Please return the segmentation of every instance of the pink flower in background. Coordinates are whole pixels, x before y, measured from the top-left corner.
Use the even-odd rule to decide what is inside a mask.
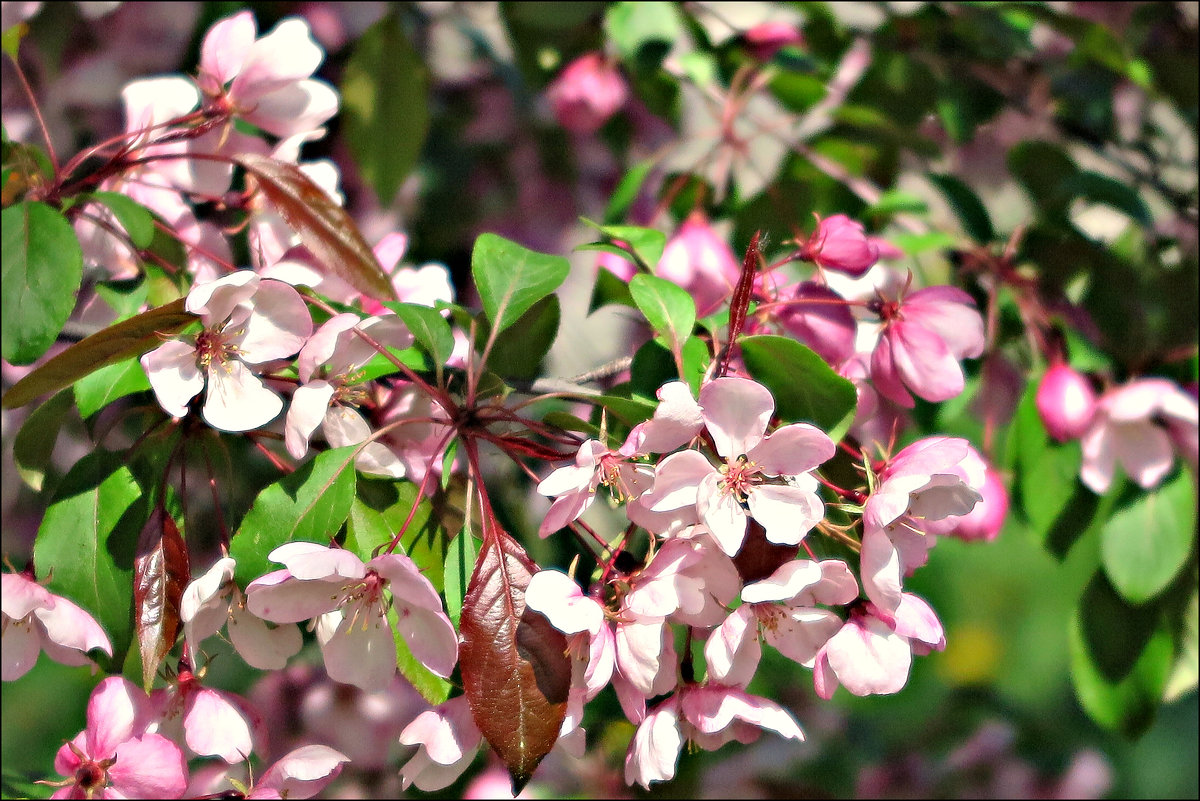
[[[187,766],[182,753],[177,745],[159,734],[145,732],[151,721],[148,699],[144,693],[122,677],[110,677],[103,680],[92,693],[87,706],[87,728],[59,749],[54,762],[56,772],[73,778],[60,783],[51,798],[74,799],[111,798],[181,798],[188,784]]]
[[[990,465],[986,469],[985,479],[978,491],[982,498],[969,513],[959,517],[947,518],[946,522],[952,524],[953,528],[943,533],[968,541],[992,542],[1000,534],[1006,519],[1009,506],[1009,498],[1005,484],[999,473]]]
[[[140,360],[160,405],[173,417],[185,416],[189,401],[208,386],[201,417],[214,428],[234,432],[250,430],[269,423],[283,409],[283,399],[254,374],[252,367],[297,353],[313,329],[305,303],[293,287],[243,270],[212,282],[194,285],[186,298],[186,310],[200,316],[204,329],[193,338],[172,340],[142,356]]]
[[[744,32],[742,39],[744,44],[754,58],[761,61],[768,61],[781,49],[788,46],[799,47],[804,46],[804,36],[794,25],[781,21],[767,21],[755,25]]]
[[[740,275],[740,263],[727,242],[716,233],[702,212],[694,211],[680,226],[677,232],[666,244],[655,271],[658,276],[674,282],[691,293],[696,303],[698,317],[702,317],[714,312],[731,293]]]
[[[111,657],[112,646],[105,632],[91,615],[67,599],[53,594],[24,574],[18,573],[4,573],[0,586],[0,601],[2,605],[2,681],[14,681],[30,670],[36,662],[40,652],[44,650],[51,659],[64,665],[77,666],[91,664],[87,654],[91,649],[100,649]]]
[[[871,357],[871,377],[879,393],[905,408],[913,408],[914,401],[909,392],[930,401],[948,400],[962,393],[965,378],[958,360],[978,357],[983,351],[985,340],[983,320],[969,295],[955,287],[935,286],[913,292],[900,300],[877,302],[883,327]]]
[[[316,130],[338,111],[338,94],[327,83],[310,78],[323,61],[324,53],[312,38],[308,23],[297,17],[284,18],[268,35],[258,37],[254,14],[244,11],[216,22],[202,42],[198,84],[211,103],[219,103],[244,120],[276,136],[287,137]]]
[[[583,55],[571,62],[547,88],[546,93],[555,117],[563,127],[577,134],[592,134],[626,103],[628,95],[627,83],[614,62],[597,51]]]
[[[247,587],[247,607],[259,617],[283,624],[317,618],[317,635],[329,677],[370,691],[388,686],[396,670],[395,635],[388,614],[389,601],[397,616],[397,626],[416,659],[440,677],[449,677],[457,660],[457,635],[434,588],[406,555],[383,554],[366,563],[350,551],[304,542],[291,542],[274,549],[268,556],[286,567],[257,579]]]
[[[1036,404],[1039,415],[1049,434],[1060,443],[1079,438],[1086,431],[1095,412],[1097,398],[1091,384],[1086,377],[1065,364],[1060,363],[1051,367],[1042,378],[1036,394]]]
[[[824,219],[818,218],[818,228],[800,249],[801,259],[814,262],[824,268],[844,273],[853,277],[860,277],[874,265],[879,257],[879,248],[865,233],[862,224],[844,215],[838,214]]]
[[[1135,380],[1104,393],[1097,403],[1095,415],[1082,438],[1083,461],[1080,476],[1084,484],[1098,494],[1104,494],[1111,484],[1118,462],[1129,477],[1144,490],[1156,487],[1169,472],[1174,462],[1172,436],[1182,443],[1185,453],[1195,453],[1198,427],[1197,400],[1169,380],[1153,378]]]
[[[841,296],[824,286],[811,281],[801,283],[781,293],[781,298],[787,300],[787,306],[775,315],[780,325],[797,339],[811,348],[831,365],[837,365],[854,355],[857,324],[848,304]]]

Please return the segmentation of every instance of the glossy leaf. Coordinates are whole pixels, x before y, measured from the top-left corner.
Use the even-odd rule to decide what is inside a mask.
[[[429,307],[408,303],[386,303],[385,306],[397,314],[413,335],[418,344],[426,350],[435,364],[446,365],[454,348],[453,333],[449,324],[439,311]]]
[[[635,306],[629,290],[628,284],[606,268],[598,268],[596,279],[589,302],[589,314],[606,305],[615,304],[630,306]]]
[[[740,339],[744,362],[751,377],[771,390],[776,402],[776,413],[784,423],[810,422],[827,433],[835,442],[844,436],[853,420],[857,404],[857,394],[852,382],[838,375],[815,353],[795,340],[773,335],[757,335]]]
[[[71,407],[71,394],[63,390],[45,402],[32,412],[18,431],[13,444],[13,460],[21,478],[32,490],[41,491],[43,484],[64,418]]]
[[[605,209],[604,220],[606,224],[616,224],[621,222],[637,198],[646,180],[655,164],[654,160],[644,160],[636,164],[627,171],[614,190]]]
[[[629,284],[630,293],[635,303],[655,331],[664,337],[671,352],[680,358],[684,341],[690,337],[696,321],[696,309],[694,300],[686,290],[670,281],[650,275],[641,274],[633,276]]]
[[[1118,508],[1103,525],[1101,536],[1101,559],[1106,573],[1122,596],[1134,604],[1141,604],[1159,594],[1184,567],[1191,552],[1196,534],[1196,499],[1192,474],[1185,470],[1179,470],[1174,477],[1153,490],[1137,494],[1131,502]]]
[[[564,635],[550,625],[544,616],[525,608],[524,591],[537,567],[512,538],[502,532],[484,539],[464,601],[460,619],[460,666],[463,685],[476,725],[508,768],[517,795],[555,743],[565,714],[571,674]]]
[[[484,310],[497,334],[514,323],[537,302],[553,292],[563,283],[569,271],[569,264],[565,258],[535,252],[495,234],[486,233],[479,236],[474,247],[471,264],[472,273]]]
[[[298,540],[326,544],[336,535],[348,516],[355,493],[355,472],[353,461],[358,446],[348,446],[321,453],[291,474],[265,488],[259,493],[231,541],[230,554],[237,562],[237,580],[243,585],[278,567],[268,560],[268,554],[279,545]]]
[[[138,356],[161,345],[165,337],[178,331],[199,318],[184,310],[183,298],[164,306],[153,309],[109,327],[86,338],[53,357],[20,380],[3,397],[2,404],[4,408],[17,408],[41,395],[61,389],[105,366]]]
[[[134,603],[134,626],[141,656],[143,685],[149,693],[160,664],[174,645],[180,628],[180,604],[184,590],[190,579],[188,550],[175,522],[161,503],[153,510],[140,535],[134,565],[133,599]]]
[[[125,454],[96,451],[77,462],[60,483],[39,528],[34,548],[34,557],[38,578],[47,580],[47,588],[70,599],[92,614],[109,635],[113,646],[113,659],[101,665],[119,672],[132,638],[132,622],[134,557],[141,529],[148,516],[142,490],[125,464]]]
[[[0,338],[3,358],[13,364],[23,365],[31,363],[41,356],[54,342],[74,307],[82,276],[82,251],[71,225],[59,211],[41,202],[23,202],[7,207],[0,215],[0,238],[3,256],[0,260]]]
[[[363,178],[373,187],[381,205],[386,207],[392,202],[403,180],[417,162],[429,131],[428,74],[423,61],[410,42],[397,16],[392,13],[373,25],[359,37],[346,64],[341,83],[343,118],[347,143]]]
[[[115,400],[142,391],[152,389],[143,367],[137,360],[129,360],[101,368],[76,382],[74,389],[74,394],[81,418],[87,418],[99,411]]]
[[[1102,571],[1096,571],[1080,598],[1078,610],[1080,629],[1091,662],[1108,682],[1118,682],[1129,674],[1162,618],[1161,608],[1154,604],[1136,606],[1123,599]]]
[[[988,212],[974,191],[959,179],[951,175],[929,174],[929,179],[940,191],[947,201],[962,225],[965,232],[978,243],[987,244],[993,241],[996,235]]]
[[[105,206],[116,218],[134,246],[139,249],[144,249],[150,246],[155,236],[154,218],[149,209],[125,195],[115,192],[101,191],[92,193],[87,199]]]
[[[444,537],[436,521],[432,517],[432,510],[428,501],[418,497],[417,486],[409,481],[363,476],[359,476],[356,483],[355,494],[346,520],[347,530],[344,546],[366,562],[375,556],[379,547],[388,544],[401,529],[415,503],[417,508],[396,552],[408,555],[424,573],[437,590],[441,591],[441,568],[445,555]]]
[[[602,242],[579,245],[575,250],[599,250],[619,255],[634,263],[639,263],[645,269],[651,270],[655,269],[664,251],[667,239],[666,234],[656,229],[630,225],[598,225],[585,218],[584,222],[597,229],[603,236]]]
[[[529,380],[537,377],[543,360],[553,344],[558,333],[561,315],[559,302],[556,296],[550,295],[539,301],[510,327],[496,337],[487,360],[488,369],[504,378]],[[475,344],[481,347],[488,336],[489,330],[486,320],[484,320]]]
[[[323,269],[345,281],[365,295],[381,301],[396,300],[395,294],[389,279],[348,213],[331,198],[296,165],[254,154],[241,154],[235,160],[247,170],[270,204],[300,237],[302,243],[315,257]]]
[[[444,582],[446,606],[448,615],[453,622],[458,625],[464,600],[481,543],[468,531],[460,531],[448,547],[444,568]]]

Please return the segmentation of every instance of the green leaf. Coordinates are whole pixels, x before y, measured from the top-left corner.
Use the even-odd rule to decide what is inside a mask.
[[[1154,490],[1138,494],[1131,503],[1119,507],[1103,526],[1101,534],[1101,559],[1106,573],[1122,596],[1134,604],[1141,604],[1159,594],[1188,562],[1196,532],[1196,500],[1192,474],[1186,470],[1179,470],[1174,477]]]
[[[399,631],[398,613],[394,605],[388,611],[388,617],[394,636],[397,665],[400,672],[428,703],[435,706],[444,702],[449,696],[452,686],[449,682],[433,673],[414,657],[404,637]]]
[[[448,615],[456,627],[459,623],[463,602],[474,566],[481,542],[464,529],[454,539],[449,545],[444,568],[444,582],[446,605]]]
[[[154,218],[149,209],[125,195],[116,192],[100,191],[87,196],[84,200],[98,202],[110,210],[127,234],[133,245],[140,250],[148,248],[154,239],[155,233]]]
[[[1060,189],[1061,184],[1078,172],[1078,168],[1068,155],[1058,146],[1041,140],[1029,140],[1021,143],[1010,149],[1007,159],[1009,170],[1030,195],[1037,206],[1054,216],[1060,213],[1066,204]]]
[[[2,398],[2,408],[17,408],[39,396],[65,387],[101,368],[140,355],[161,345],[165,336],[172,334],[200,318],[184,310],[185,299],[181,298],[171,303],[148,311],[89,336],[55,356],[20,380]]]
[[[616,224],[621,222],[630,208],[636,200],[647,178],[655,164],[654,160],[648,159],[636,164],[626,172],[614,190],[605,209],[604,220],[606,224]]]
[[[45,477],[64,418],[71,407],[71,393],[60,391],[32,412],[18,431],[13,444],[13,458],[21,479],[33,490],[38,491],[42,489]]]
[[[1097,570],[1084,591],[1079,602],[1078,618],[1083,639],[1092,663],[1107,681],[1118,682],[1129,674],[1161,620],[1162,614],[1158,605],[1134,606],[1121,597],[1102,571]]]
[[[542,361],[552,346],[559,330],[561,313],[557,296],[550,295],[537,302],[510,327],[496,337],[487,360],[488,369],[500,376],[506,378],[527,380],[535,378],[539,373]],[[489,333],[487,320],[481,320],[480,333],[476,343],[480,350]]]
[[[565,279],[569,271],[569,263],[562,257],[538,253],[494,234],[484,233],[477,238],[472,255],[472,274],[484,309],[497,334],[514,323],[538,301],[555,291]]]
[[[68,598],[93,615],[110,637],[113,647],[113,659],[102,661],[102,667],[119,673],[132,639],[133,573],[135,552],[140,532],[150,513],[141,488],[125,463],[127,455],[98,451],[87,455],[72,468],[58,487],[39,528],[34,550],[34,559],[39,579],[48,579],[46,586],[52,592]]]
[[[776,412],[785,423],[804,421],[812,423],[827,433],[836,442],[844,436],[853,421],[857,404],[857,394],[853,384],[835,373],[818,355],[797,341],[782,336],[758,335],[740,339],[743,358],[750,376],[771,390],[776,402]]]
[[[301,238],[302,243],[316,258],[323,269],[345,281],[364,294],[383,302],[397,299],[389,279],[348,213],[296,165],[255,154],[241,154],[234,160],[245,168],[269,203]]]
[[[15,62],[18,57],[18,52],[21,39],[25,37],[29,32],[29,24],[23,21],[7,27],[0,36],[0,49]]]
[[[408,554],[437,589],[441,590],[441,568],[445,551],[444,538],[440,529],[432,517],[432,511],[428,500],[418,498],[417,486],[409,481],[359,476],[356,491],[347,519],[347,531],[344,546],[366,561],[374,557],[377,548],[390,542],[402,528],[411,511],[413,517],[402,537],[398,552]]]
[[[631,306],[635,305],[630,293],[628,284],[609,270],[602,267],[597,269],[596,279],[589,302],[589,314],[602,306],[610,304],[617,304]]]
[[[86,418],[100,410],[116,399],[152,388],[139,361],[130,360],[104,367],[79,380],[74,387],[75,398],[81,417]]]
[[[1151,225],[1152,218],[1148,209],[1136,190],[1112,177],[1093,172],[1079,172],[1065,179],[1058,190],[1069,199],[1082,198],[1092,202],[1107,205],[1125,214],[1141,225]]]
[[[959,240],[956,236],[944,231],[935,231],[927,233],[919,234],[900,232],[890,235],[889,240],[908,255],[915,255],[932,250],[943,250],[951,248],[957,245]]]
[[[229,554],[237,561],[237,580],[244,585],[275,568],[267,555],[278,546],[291,541],[305,541],[327,545],[346,520],[355,496],[355,472],[352,461],[359,446],[348,446],[323,452],[291,474],[265,488],[259,493],[231,541]]]
[[[941,192],[962,224],[964,231],[979,244],[990,244],[995,238],[995,231],[986,209],[976,194],[961,180],[951,175],[941,175],[930,173],[928,178]]]
[[[383,304],[401,318],[418,343],[423,347],[437,365],[445,365],[453,351],[454,343],[453,334],[449,324],[439,311],[429,307],[408,303],[390,302]]]
[[[885,217],[900,213],[907,213],[924,214],[928,212],[928,205],[923,199],[913,193],[901,190],[892,189],[882,193],[878,199],[864,210],[864,215],[874,217]]]
[[[682,23],[675,5],[668,2],[617,2],[610,7],[605,17],[604,25],[606,34],[623,60],[643,72],[656,68],[683,33]]]
[[[346,139],[362,177],[373,187],[382,207],[391,204],[403,180],[417,162],[429,131],[430,117],[428,72],[422,59],[412,46],[397,16],[392,14],[377,22],[359,37],[346,64],[340,88]]]
[[[654,330],[665,338],[671,353],[681,356],[683,342],[691,336],[696,320],[696,309],[694,300],[687,291],[670,281],[650,275],[641,274],[633,276],[629,284],[630,293],[634,301]]]
[[[1195,690],[1200,680],[1200,591],[1193,589],[1190,600],[1187,605],[1180,634],[1179,647],[1180,651],[1164,691],[1163,702],[1170,703]]]
[[[1151,725],[1160,704],[1174,654],[1172,639],[1168,632],[1160,628],[1151,637],[1127,676],[1117,683],[1106,679],[1091,660],[1086,645],[1078,611],[1070,626],[1069,646],[1072,672],[1076,693],[1082,706],[1091,718],[1103,727],[1120,732],[1128,737],[1135,737],[1145,732]]]
[[[53,344],[74,307],[82,276],[82,252],[72,226],[57,210],[41,202],[22,202],[4,209],[0,214],[0,241],[2,245],[0,293],[0,334],[3,358],[13,364],[24,365],[35,361]]]
[[[575,250],[600,250],[624,257],[628,260],[643,265],[645,269],[653,270],[661,258],[667,239],[665,234],[657,229],[628,225],[599,225],[583,217],[583,222],[598,230],[603,236],[602,242],[577,246]]]

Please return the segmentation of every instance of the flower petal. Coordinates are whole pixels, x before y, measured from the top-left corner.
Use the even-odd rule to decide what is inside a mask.
[[[718,452],[723,458],[735,458],[752,450],[762,439],[775,408],[774,400],[768,388],[748,379],[727,377],[713,380],[701,387],[699,399],[707,429],[711,435]]]
[[[283,408],[283,400],[277,393],[270,389],[239,360],[232,359],[221,364],[211,363],[208,372],[208,389],[201,416],[213,428],[230,432],[239,432],[255,429],[273,420]]]
[[[187,412],[188,403],[204,388],[204,377],[197,364],[195,346],[183,341],[171,340],[141,357],[140,362],[154,391],[156,398],[165,411],[173,417],[183,417]]]

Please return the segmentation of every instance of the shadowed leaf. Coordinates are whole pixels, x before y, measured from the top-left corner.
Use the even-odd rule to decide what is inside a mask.
[[[171,516],[160,503],[152,512],[140,535],[134,566],[134,625],[142,660],[143,686],[150,691],[160,663],[174,645],[180,626],[180,605],[183,592],[191,576],[187,547]]]
[[[503,533],[487,538],[481,547],[462,607],[460,622],[461,639],[460,664],[463,684],[476,725],[506,765],[513,780],[514,794],[518,793],[556,741],[565,713],[571,673],[564,635],[539,614],[526,609],[524,594],[536,566],[514,539]]]

